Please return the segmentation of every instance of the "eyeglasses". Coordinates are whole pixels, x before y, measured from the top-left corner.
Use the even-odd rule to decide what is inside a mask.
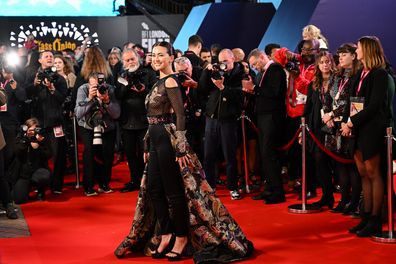
[[[313,48],[302,48],[301,51],[308,52],[314,51],[317,49]]]

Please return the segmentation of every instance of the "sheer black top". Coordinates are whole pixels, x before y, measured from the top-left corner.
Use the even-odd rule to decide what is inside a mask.
[[[148,117],[155,117],[168,116],[175,112],[176,116],[176,131],[185,131],[185,116],[182,97],[181,91],[179,85],[175,87],[166,87],[165,83],[168,78],[174,78],[178,84],[177,78],[173,75],[169,75],[157,81],[146,98],[146,102],[147,114]]]

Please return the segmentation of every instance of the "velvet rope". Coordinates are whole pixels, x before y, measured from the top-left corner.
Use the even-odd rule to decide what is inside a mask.
[[[346,159],[338,156],[332,152],[327,149],[320,141],[312,132],[311,130],[307,129],[307,130],[309,134],[313,140],[318,146],[322,151],[335,160],[341,163],[348,164],[353,164],[354,162],[354,160],[350,159]]]
[[[296,132],[292,139],[285,145],[277,149],[279,151],[285,151],[289,149],[297,138],[302,129],[301,126]]]

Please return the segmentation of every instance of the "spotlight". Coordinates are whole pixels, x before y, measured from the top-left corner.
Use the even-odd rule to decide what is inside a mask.
[[[6,56],[5,61],[7,66],[10,67],[15,68],[18,64],[19,66],[20,60],[20,58],[16,52],[9,52],[11,53],[7,53]]]

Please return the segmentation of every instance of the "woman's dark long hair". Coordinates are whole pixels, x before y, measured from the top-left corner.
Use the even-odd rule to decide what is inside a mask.
[[[356,44],[352,43],[344,43],[338,48],[337,53],[337,54],[344,53],[350,53],[351,55],[355,55],[355,59],[353,61],[352,68],[350,72],[348,73],[348,77],[350,77],[356,74],[361,67],[361,64],[357,58],[356,50],[357,48]],[[342,68],[339,71],[339,75],[342,76],[344,75],[346,69]]]
[[[312,86],[313,90],[316,90],[322,86],[323,82],[323,78],[322,73],[319,68],[320,61],[322,57],[326,57],[330,60],[331,64],[331,74],[333,74],[336,70],[335,64],[334,61],[333,56],[330,52],[326,51],[320,51],[318,55],[317,56],[315,64],[315,75]],[[331,87],[330,84],[329,82],[329,87]]]

